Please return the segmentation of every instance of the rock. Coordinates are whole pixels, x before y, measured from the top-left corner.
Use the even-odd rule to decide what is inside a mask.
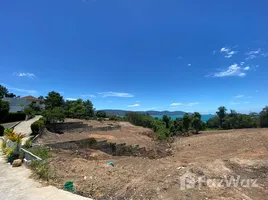
[[[17,159],[13,161],[12,166],[13,167],[18,167],[22,165],[22,163],[21,159]]]

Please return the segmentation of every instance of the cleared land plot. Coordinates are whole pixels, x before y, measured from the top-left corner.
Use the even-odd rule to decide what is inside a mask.
[[[76,188],[79,194],[97,199],[103,198],[108,199],[183,199],[229,199],[266,200],[268,195],[268,129],[240,129],[242,130],[216,131],[203,132],[199,135],[195,135],[190,137],[177,138],[171,146],[174,155],[159,159],[154,159],[126,156],[117,157],[108,155],[99,151],[88,149],[81,149],[77,151],[65,150],[57,150],[54,155],[49,164],[54,175],[53,179],[49,180],[49,183],[61,188],[65,181],[74,180]],[[196,180],[194,189],[181,190],[181,185],[180,177],[186,173],[191,173],[196,177],[203,176],[207,179],[213,179],[220,180],[233,177],[243,179],[252,179],[257,180],[257,187],[241,187],[241,180],[238,187],[233,186],[227,187],[223,182],[223,187],[214,187],[206,183]],[[114,167],[107,165],[108,161],[112,161],[116,164]]]

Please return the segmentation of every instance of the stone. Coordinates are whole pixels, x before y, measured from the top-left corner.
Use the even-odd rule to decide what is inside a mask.
[[[18,167],[22,165],[22,163],[21,159],[17,159],[13,161],[12,166],[13,167]]]

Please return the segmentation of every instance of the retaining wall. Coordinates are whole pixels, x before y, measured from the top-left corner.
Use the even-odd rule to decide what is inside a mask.
[[[47,124],[46,127],[50,132],[63,133],[66,131],[71,132],[86,132],[101,131],[105,131],[120,130],[121,128],[121,126],[109,126],[97,127],[89,126],[86,124],[85,124],[78,122],[71,122],[67,123],[59,123]]]
[[[111,143],[106,140],[101,140],[97,141],[97,140],[93,138],[89,138],[87,139],[72,141],[61,142],[55,143],[45,144],[45,146],[46,146],[57,149],[57,148],[64,149],[70,149],[89,148],[99,150],[111,155],[116,156],[135,156],[139,155],[140,152],[144,152],[146,148],[140,148],[139,145],[134,146],[130,145],[126,145],[125,143],[121,144]]]

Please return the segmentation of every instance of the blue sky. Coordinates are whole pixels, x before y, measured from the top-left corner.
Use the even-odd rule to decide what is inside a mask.
[[[49,91],[54,90],[61,93],[66,98],[75,99],[80,98],[92,100],[96,109],[161,110],[169,110],[198,111],[202,113],[214,113],[219,106],[223,105],[241,112],[260,111],[267,103],[268,67],[268,52],[267,1],[231,0],[220,1],[210,0],[189,0],[185,1],[175,0],[75,0],[10,0],[0,2],[0,67],[1,71],[0,84],[4,84],[12,92],[21,95],[45,96]]]

